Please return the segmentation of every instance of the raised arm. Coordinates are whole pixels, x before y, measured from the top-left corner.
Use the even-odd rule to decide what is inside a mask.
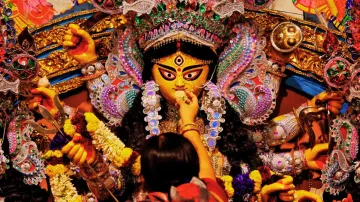
[[[327,109],[334,114],[339,114],[342,107],[344,101],[341,96],[341,94],[335,92],[331,93],[327,92],[323,92],[316,96],[314,98],[303,104],[299,107],[295,109],[291,112],[287,114],[281,115],[271,120],[269,126],[262,133],[266,136],[261,139],[267,139],[267,146],[277,146],[289,141],[295,137],[300,133],[301,129],[300,123],[301,121],[298,117],[302,110],[309,107],[318,107],[321,105],[327,104]],[[256,139],[253,140],[256,142]]]
[[[199,178],[208,178],[216,180],[215,174],[207,151],[203,144],[203,143],[200,137],[199,131],[194,123],[194,121],[199,109],[198,100],[196,96],[192,93],[188,91],[185,91],[187,97],[176,98],[177,105],[179,109],[180,117],[181,134],[188,139],[189,139],[195,148],[198,154],[200,167]]]

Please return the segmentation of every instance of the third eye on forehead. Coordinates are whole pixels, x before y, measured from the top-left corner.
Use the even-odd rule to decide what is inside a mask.
[[[175,65],[180,66],[183,64],[184,60],[182,56],[180,55],[178,55],[174,60]]]
[[[177,70],[173,67],[166,65],[158,63],[156,64],[164,68],[172,71],[175,72],[178,70],[178,71],[182,71],[181,70],[180,68],[177,68]],[[182,69],[183,72],[191,69],[204,66],[206,64],[197,64],[199,65],[194,65],[188,66]]]

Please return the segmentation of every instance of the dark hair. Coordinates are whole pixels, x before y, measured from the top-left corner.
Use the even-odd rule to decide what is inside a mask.
[[[141,153],[141,172],[144,178],[147,189],[154,191],[158,191],[168,193],[171,186],[178,186],[182,184],[190,182],[191,178],[199,175],[199,159],[196,150],[190,141],[182,136],[174,133],[165,133],[158,136],[155,136],[145,141],[143,149]]]

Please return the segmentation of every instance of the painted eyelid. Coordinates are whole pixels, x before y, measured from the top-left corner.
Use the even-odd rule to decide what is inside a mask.
[[[187,74],[195,72],[196,74],[196,76],[194,76],[195,78],[185,78],[185,77],[183,78],[187,80],[188,79],[194,79],[200,75],[202,73],[202,69],[197,69],[199,70],[193,70],[186,72],[183,73],[183,76],[187,75]]]
[[[168,70],[162,69],[159,68],[160,73],[163,77],[168,78],[168,77],[164,74],[169,73],[175,78],[171,78],[171,80],[174,80],[176,78],[176,74],[175,76],[173,72]]]
[[[173,67],[158,63],[155,63],[159,66],[161,67],[158,69],[166,69],[167,71],[171,71],[176,72],[175,68],[173,68]]]

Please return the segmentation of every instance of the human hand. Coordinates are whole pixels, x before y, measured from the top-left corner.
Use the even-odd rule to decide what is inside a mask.
[[[328,110],[337,115],[338,114],[339,114],[342,107],[343,102],[344,104],[344,100],[342,97],[342,93],[340,92],[322,92],[314,97],[313,99],[309,101],[308,105],[313,107],[318,106],[319,102],[322,103],[327,103],[328,105]]]
[[[186,97],[184,98],[176,98],[176,105],[179,110],[180,118],[181,119],[180,121],[181,125],[190,124],[194,123],[196,117],[198,113],[199,107],[198,99],[197,99],[196,95],[191,92],[187,90],[185,90]]]
[[[321,202],[323,201],[321,197],[318,195],[314,193],[308,191],[302,190],[296,190],[294,196],[294,202],[298,202],[306,200],[309,200],[313,202]]]
[[[328,150],[328,143],[323,143],[321,144],[317,144],[312,148],[305,150],[305,157],[306,163],[308,167],[309,168],[313,170],[320,170],[323,168],[324,164],[324,162],[317,160],[316,159],[316,158],[319,154]]]
[[[63,44],[64,48],[68,48],[67,53],[80,63],[83,64],[96,60],[98,56],[97,55],[95,51],[95,44],[89,33],[82,29],[77,25],[73,24],[70,24],[68,29],[65,34]]]
[[[56,96],[56,92],[55,91],[48,88],[43,87],[39,87],[34,89],[33,90],[32,88],[31,93],[35,95],[34,98],[29,101],[28,105],[30,110],[33,110],[39,112],[38,110],[38,106],[41,105],[45,107],[50,113],[52,115],[53,115],[57,114],[58,110],[55,105],[54,102],[54,97]]]
[[[80,167],[84,165],[85,161],[89,164],[93,163],[95,161],[96,157],[96,152],[94,147],[89,139],[82,137],[79,133],[75,134],[72,140],[61,149],[62,153],[68,157],[74,164]]]
[[[269,201],[270,195],[276,193],[274,192],[279,192],[279,196],[280,200],[285,201],[293,201],[294,199],[295,187],[293,184],[293,179],[291,176],[285,175],[282,179],[274,183],[267,185],[266,185],[261,189],[260,193],[262,200],[262,201],[266,202]]]

